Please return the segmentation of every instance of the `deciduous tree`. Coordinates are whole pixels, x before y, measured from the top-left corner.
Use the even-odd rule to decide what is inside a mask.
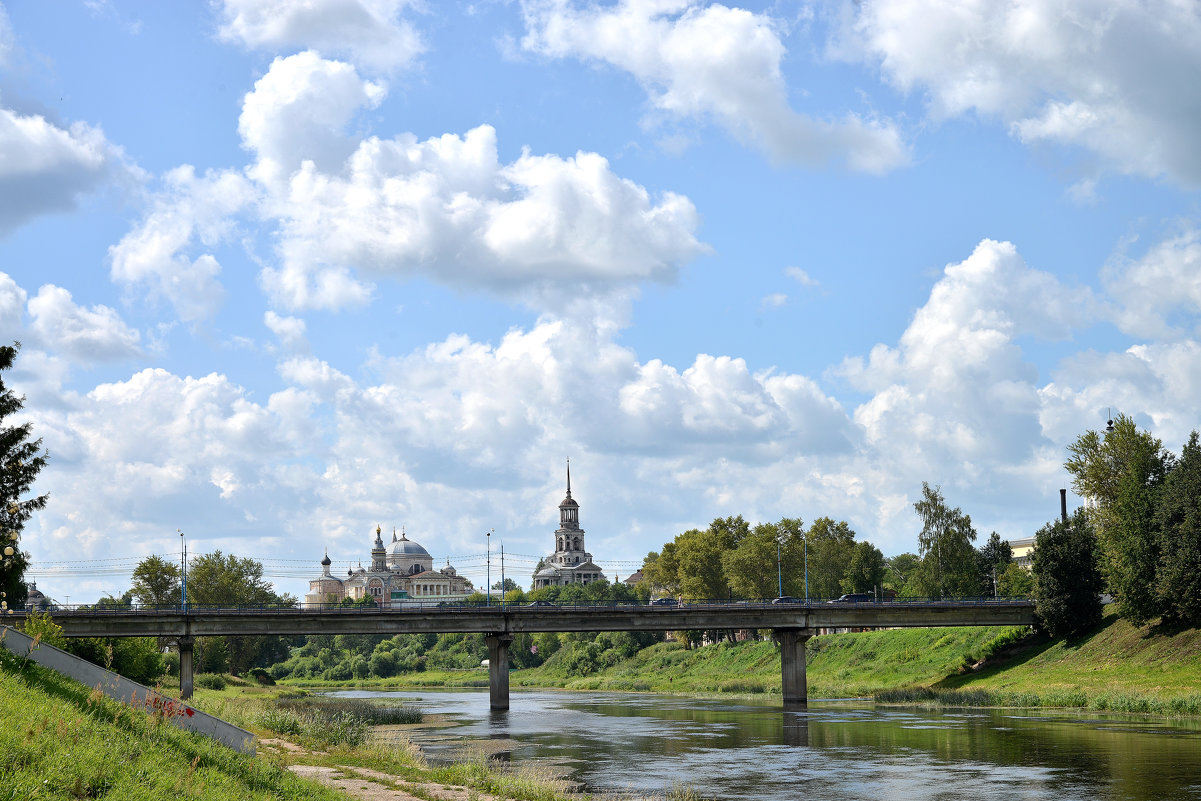
[[[28,595],[23,576],[28,563],[28,554],[20,548],[20,534],[33,512],[44,508],[48,500],[47,494],[26,498],[35,479],[48,460],[42,448],[42,440],[32,438],[32,424],[28,422],[15,425],[9,424],[10,418],[23,408],[24,399],[5,386],[2,372],[11,369],[20,347],[20,342],[10,346],[0,346],[0,594],[4,608],[23,605]]]
[[[881,589],[886,571],[885,561],[882,552],[869,542],[863,541],[855,544],[852,550],[850,560],[845,577],[842,581],[842,589],[848,593],[876,593]]]
[[[181,602],[181,569],[179,565],[155,555],[151,555],[139,562],[132,575],[132,584],[131,591],[134,599],[140,604],[178,606]]]
[[[974,595],[979,593],[979,575],[975,549],[972,544],[976,538],[976,532],[972,526],[970,517],[957,507],[948,507],[939,487],[931,488],[927,482],[923,482],[922,499],[913,505],[923,524],[919,537],[919,549],[922,559],[917,578],[925,596],[936,597]]]
[[[1099,622],[1102,610],[1100,599],[1103,581],[1099,568],[1097,539],[1087,513],[1078,509],[1067,523],[1062,520],[1047,524],[1036,533],[1036,546],[1032,555],[1032,571],[1036,586],[1036,613],[1044,626],[1053,636],[1068,636],[1081,633]]]
[[[808,571],[808,593],[810,598],[833,598],[842,594],[842,582],[845,577],[855,543],[855,533],[845,521],[835,521],[828,517],[818,517],[806,532]]]
[[[1201,625],[1201,445],[1198,441],[1198,433],[1193,431],[1180,456],[1166,477],[1155,513],[1155,522],[1159,537],[1159,565],[1155,588],[1159,606],[1166,617],[1188,625]]]

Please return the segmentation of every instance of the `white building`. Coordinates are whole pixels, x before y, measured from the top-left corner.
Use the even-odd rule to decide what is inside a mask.
[[[584,530],[579,527],[579,504],[571,497],[570,478],[570,466],[568,462],[567,475],[567,490],[565,499],[559,504],[560,526],[555,532],[556,540],[556,551],[544,559],[541,568],[534,573],[534,589],[578,583],[585,584],[606,579],[600,569],[592,560],[592,555],[585,550]]]
[[[371,556],[371,569],[365,569],[360,562],[358,569],[349,569],[345,579],[331,574],[331,561],[327,553],[321,562],[322,573],[310,581],[310,590],[303,599],[306,606],[340,602],[345,599],[359,600],[370,595],[380,606],[387,608],[421,602],[462,600],[475,591],[471,582],[460,576],[450,564],[439,570],[434,570],[432,555],[417,542],[408,539],[403,531],[398,539],[394,530],[390,546],[385,548],[381,535],[381,528],[377,526]]]

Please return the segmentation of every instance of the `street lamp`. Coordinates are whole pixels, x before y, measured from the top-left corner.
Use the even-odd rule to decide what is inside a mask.
[[[807,603],[809,599],[808,582],[807,557],[807,537],[803,540],[804,548],[804,568],[805,590],[805,599]]]
[[[487,605],[490,605],[491,593],[490,570],[490,537],[494,530],[495,529],[491,529],[486,533],[487,541],[486,582],[487,588]]]
[[[186,575],[187,571],[186,550],[186,538],[182,529],[176,529],[181,538],[182,548],[181,557],[182,571],[181,610],[185,612],[187,608],[186,591]]]
[[[778,582],[778,597],[783,597],[782,582],[781,551],[780,539],[777,535],[777,560]]]

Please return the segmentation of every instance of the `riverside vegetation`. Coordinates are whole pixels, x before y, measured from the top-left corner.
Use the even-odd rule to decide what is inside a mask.
[[[572,794],[564,782],[535,768],[512,768],[480,754],[467,754],[455,765],[430,766],[413,746],[378,743],[370,736],[371,726],[411,723],[420,719],[420,713],[408,707],[320,697],[228,676],[206,683],[223,689],[198,689],[193,705],[260,735],[259,755],[239,754],[200,735],[187,733],[168,723],[160,714],[147,714],[106,698],[100,692],[0,649],[0,768],[0,799],[138,798],[147,801],[175,801],[181,797],[219,801],[232,798],[283,801],[335,801],[347,798],[342,792],[292,772],[297,768],[321,769],[354,780],[353,785],[404,791],[417,798],[447,797],[447,791],[464,798],[524,801],[586,801],[587,795]],[[689,786],[673,786],[659,797],[665,801],[695,801],[699,798]]]
[[[1201,715],[1201,628],[1136,627],[1109,609],[1098,625],[1074,639],[1053,638],[1018,627],[964,627],[933,629],[904,629],[825,635],[808,640],[807,671],[811,698],[873,698],[880,702],[980,706],[1075,707],[1161,714]],[[722,642],[702,647],[689,647],[677,641],[659,642],[628,653],[620,635],[601,635],[590,641],[567,641],[538,667],[513,670],[509,681],[513,687],[555,687],[567,689],[770,696],[780,694],[779,652],[771,641]],[[420,669],[387,677],[331,681],[311,678],[285,680],[288,684],[312,687],[350,686],[363,688],[486,687],[489,677],[478,661],[486,652],[481,636],[443,635],[455,645],[442,644],[440,651],[459,653],[472,667]],[[383,641],[376,648],[396,648],[399,637]],[[339,659],[335,649],[320,658]]]

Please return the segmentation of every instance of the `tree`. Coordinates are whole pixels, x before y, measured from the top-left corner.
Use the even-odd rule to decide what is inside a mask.
[[[271,584],[264,579],[262,564],[252,559],[223,554],[218,550],[210,554],[200,555],[188,560],[188,605],[252,606],[276,604],[293,606],[296,600],[286,595],[276,595]],[[252,666],[266,667],[287,657],[290,639],[276,636],[247,636],[199,638],[196,643],[197,663],[209,671],[226,669],[240,674]]]
[[[911,553],[903,553],[886,559],[886,573],[884,586],[894,590],[900,595],[906,595],[905,590],[916,574],[922,561],[918,555]]]
[[[492,585],[492,589],[502,591],[503,593],[507,593],[511,591],[520,589],[516,581],[511,578],[506,577],[503,581],[503,586],[501,581],[498,581]]]
[[[1009,543],[1001,539],[1000,535],[994,531],[990,536],[987,542],[978,550],[977,554],[980,576],[980,584],[995,595],[999,593],[997,586],[998,577],[1003,574],[1012,560],[1012,549]]]
[[[1198,441],[1198,433],[1193,431],[1178,460],[1165,479],[1155,512],[1155,521],[1159,536],[1159,562],[1155,590],[1158,603],[1165,617],[1193,627],[1201,624],[1201,445]]]
[[[181,602],[181,568],[173,562],[164,559],[156,555],[152,555],[139,562],[132,575],[132,586],[130,591],[139,604],[178,606]]]
[[[20,347],[19,342],[11,346],[0,346],[0,592],[6,606],[23,606],[27,596],[24,575],[29,556],[19,547],[19,538],[24,525],[35,511],[43,509],[48,501],[47,494],[21,500],[29,491],[38,474],[45,465],[48,457],[41,449],[42,439],[31,439],[32,424],[6,425],[4,421],[24,408],[24,398],[4,386],[3,371],[11,368]]]
[[[808,596],[812,598],[833,598],[842,594],[842,582],[845,577],[855,542],[855,533],[845,521],[835,521],[828,517],[820,517],[814,521],[806,533],[807,551]]]
[[[849,564],[841,586],[846,593],[873,593],[878,592],[883,583],[886,570],[885,562],[882,552],[869,542],[864,541],[855,544],[852,550]]]
[[[935,597],[975,595],[979,593],[979,576],[976,555],[972,543],[976,538],[976,532],[972,526],[970,517],[959,508],[949,508],[939,487],[931,488],[927,482],[922,483],[922,500],[914,503],[915,510],[922,520],[923,527],[919,535],[919,551],[922,559],[917,578],[925,596]]]
[[[761,599],[778,597],[783,583],[782,594],[788,596],[798,595],[802,592],[803,572],[803,525],[800,519],[784,518],[778,523],[761,523],[753,527],[747,535],[743,536],[735,548],[723,554],[722,563],[731,592],[737,597]]]
[[[1090,519],[1084,510],[1077,510],[1067,523],[1061,520],[1046,525],[1037,532],[1035,549],[1032,555],[1032,571],[1036,587],[1036,613],[1043,626],[1054,636],[1069,636],[1081,633],[1100,621],[1102,612],[1100,598],[1103,582],[1098,563],[1098,544]]]
[[[732,594],[723,567],[723,555],[728,551],[733,550],[750,531],[749,524],[740,516],[715,519],[706,530],[691,529],[676,537],[675,543],[678,560],[677,572],[679,584],[679,593],[690,599],[707,599],[728,598]]]
[[[1068,447],[1070,455],[1064,466],[1073,476],[1073,489],[1088,501],[1088,513],[1101,548],[1101,567],[1110,591],[1115,597],[1119,614],[1139,625],[1161,613],[1162,609],[1155,588],[1160,559],[1160,535],[1156,527],[1155,508],[1159,489],[1172,465],[1172,457],[1150,433],[1139,430],[1131,418],[1120,414],[1103,434],[1089,430]]]
[[[997,595],[1005,597],[1029,597],[1033,595],[1035,587],[1035,583],[1032,573],[1015,562],[1010,562],[1002,573],[997,576],[996,585]]]

